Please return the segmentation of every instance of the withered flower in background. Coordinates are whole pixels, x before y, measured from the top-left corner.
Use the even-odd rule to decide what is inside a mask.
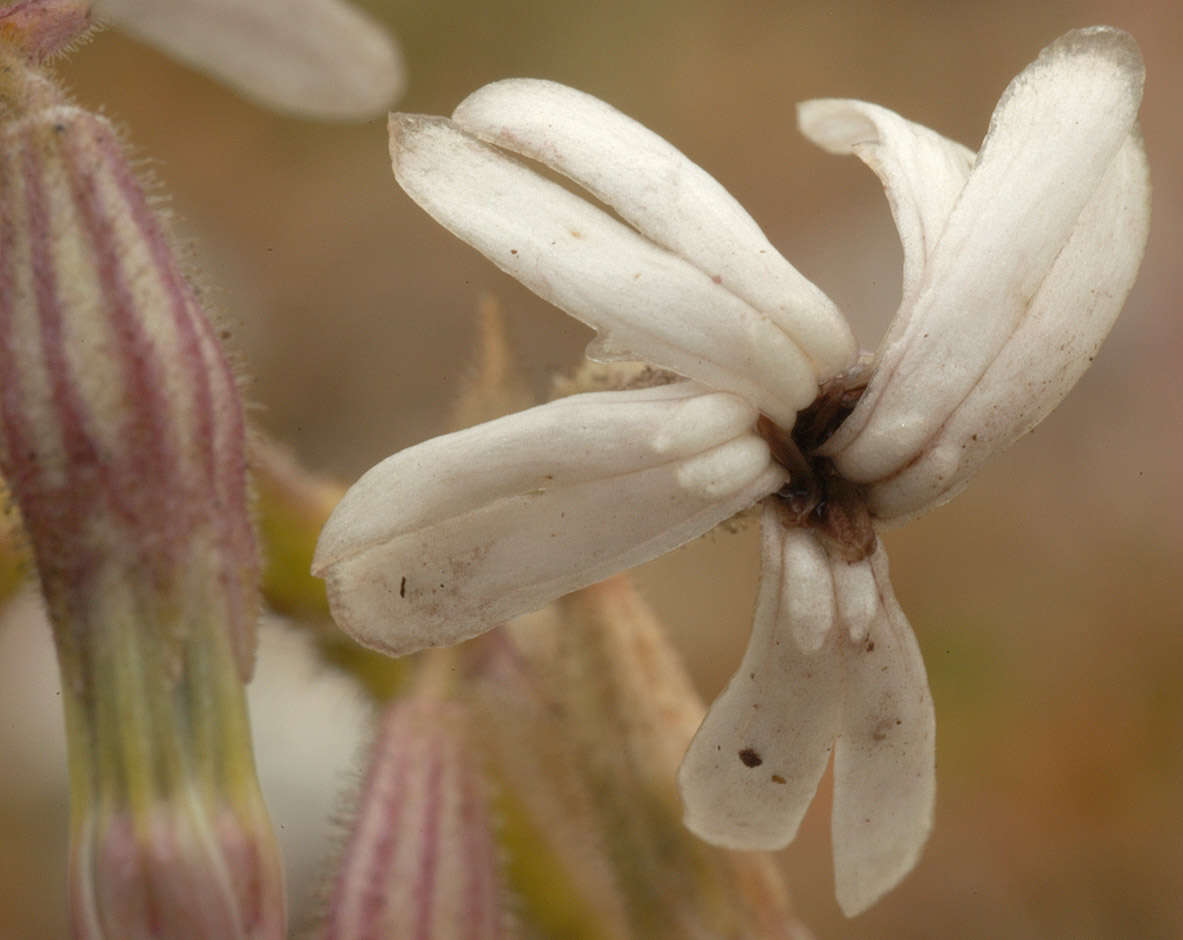
[[[67,725],[71,810],[70,895],[75,937],[171,937],[279,938],[285,935],[282,867],[255,775],[243,688],[253,669],[260,566],[247,503],[244,417],[236,382],[197,296],[178,265],[168,235],[129,168],[109,122],[72,105],[48,77],[26,63],[23,49],[0,50],[0,468],[21,514],[54,631]]]
[[[391,150],[396,179],[428,212],[538,294],[600,331],[589,356],[645,360],[689,380],[653,388],[578,395],[427,442],[380,463],[354,485],[325,527],[315,562],[339,625],[362,642],[393,654],[458,641],[677,546],[763,499],[763,574],[751,644],[740,670],[708,714],[679,771],[688,826],[708,840],[735,848],[778,848],[791,841],[834,750],[834,862],[839,903],[852,916],[873,903],[913,868],[931,828],[935,783],[934,718],[922,658],[890,585],[879,529],[931,509],[955,495],[985,459],[1029,430],[1059,402],[1091,361],[1125,301],[1141,260],[1148,227],[1148,175],[1136,121],[1144,73],[1135,41],[1116,29],[1072,31],[1051,45],[1005,90],[978,155],[883,108],[855,101],[810,101],[800,111],[801,130],[827,149],[860,155],[885,185],[905,254],[903,299],[876,355],[859,360],[848,327],[832,303],[782,258],[729,193],[665,141],[597,99],[549,82],[510,79],[476,91],[448,118],[392,115]],[[569,177],[617,213],[624,223],[529,169],[507,150]]]

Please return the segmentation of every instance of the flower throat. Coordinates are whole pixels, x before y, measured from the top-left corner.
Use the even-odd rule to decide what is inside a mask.
[[[777,501],[785,525],[812,529],[827,538],[847,562],[861,561],[873,551],[876,539],[866,502],[864,488],[843,478],[829,459],[816,453],[817,449],[828,440],[853,410],[866,387],[865,371],[857,368],[822,385],[815,400],[798,414],[792,431],[786,431],[763,414],[758,418],[757,431],[769,444],[773,458],[789,472],[790,480],[771,497]]]

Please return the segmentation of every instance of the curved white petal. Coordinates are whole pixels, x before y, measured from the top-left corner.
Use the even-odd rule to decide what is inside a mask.
[[[973,151],[921,125],[916,124],[881,106],[850,99],[820,99],[798,103],[798,125],[803,135],[822,148],[834,154],[854,154],[871,168],[883,184],[904,252],[903,295],[908,298],[917,288],[927,259],[935,247],[969,175],[975,156]]]
[[[908,621],[897,603],[889,580],[886,554],[880,542],[868,561],[874,575],[876,613],[862,642],[840,644],[845,690],[841,732],[835,745],[832,832],[837,900],[849,917],[866,910],[913,869],[931,830],[935,797],[935,716],[922,656]]]
[[[838,604],[839,617],[850,641],[855,644],[864,643],[872,624],[879,613],[880,603],[873,570],[869,558],[861,561],[833,564],[834,589]]]
[[[507,619],[538,608],[564,594],[657,556],[695,537],[782,485],[787,477],[751,430],[756,413],[725,393],[707,393],[688,382],[644,390],[578,395],[429,441],[388,458],[364,475],[337,505],[322,534],[312,569],[327,581],[330,604],[337,624],[363,643],[395,655],[467,639]],[[709,436],[685,420],[686,409],[696,413],[716,432]]]
[[[921,457],[898,473],[869,487],[871,512],[883,519],[902,521],[954,497],[988,458],[1033,428],[1064,398],[1092,361],[1120,311],[1138,271],[1149,229],[1149,176],[1141,137],[1136,133],[1129,137],[1081,216],[1072,235],[1030,305],[1029,312],[982,377],[925,448]]]
[[[788,334],[769,318],[701,270],[500,151],[484,143],[447,119],[393,114],[390,125],[392,161],[396,178],[405,191],[440,223],[543,298],[601,332],[589,354],[607,358],[641,358],[713,387],[739,394],[787,428],[792,426],[797,411],[809,404],[817,393],[818,377],[811,362]]]
[[[404,79],[400,54],[390,37],[370,17],[340,0],[96,0],[93,7],[95,16],[197,68],[205,70],[258,102],[274,109],[319,118],[359,119],[373,117],[387,109],[402,90]]]
[[[741,667],[710,709],[688,750],[678,774],[687,828],[714,844],[737,849],[780,849],[793,840],[830,758],[831,749],[840,728],[843,682],[831,564],[814,535],[803,529],[783,529],[775,507],[767,507],[762,520],[762,573],[752,635]]]
[[[834,748],[833,845],[837,899],[850,917],[871,905],[912,870],[931,829],[935,790],[935,718],[920,650],[892,591],[881,543],[867,560],[851,565],[808,530],[782,528],[776,507],[769,506],[763,516],[763,572],[752,637],[742,665],[707,714],[678,773],[687,826],[709,842],[735,849],[780,849],[793,839]]]
[[[830,300],[778,253],[748,213],[714,178],[661,137],[608,104],[592,96],[554,82],[532,79],[508,79],[484,86],[459,104],[452,117],[458,125],[486,141],[536,160],[576,181],[647,237],[687,261],[771,319],[805,351],[823,380],[849,367],[857,351],[848,324]]]
[[[984,374],[1030,309],[1090,200],[1131,131],[1141,95],[1144,69],[1135,43],[1126,33],[1106,28],[1073,31],[1049,46],[1008,88],[997,107],[979,157],[924,272],[910,309],[902,312],[884,340],[872,380],[855,410],[824,448],[847,479],[871,483],[897,471],[916,458]]]

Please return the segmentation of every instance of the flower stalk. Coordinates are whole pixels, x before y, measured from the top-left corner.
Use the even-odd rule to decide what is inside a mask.
[[[20,511],[53,627],[62,680],[71,782],[70,892],[75,936],[279,938],[284,932],[282,868],[254,772],[243,687],[253,668],[259,568],[246,491],[244,419],[236,381],[195,293],[178,265],[166,232],[128,166],[116,135],[105,120],[72,105],[45,74],[26,64],[22,55],[3,50],[0,77],[0,467]]]

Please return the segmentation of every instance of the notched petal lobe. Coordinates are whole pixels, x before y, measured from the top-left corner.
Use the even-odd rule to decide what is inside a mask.
[[[467,639],[503,621],[663,553],[699,535],[784,484],[786,473],[771,460],[766,444],[751,431],[751,412],[732,396],[711,394],[700,413],[716,433],[697,437],[698,452],[677,445],[666,432],[701,389],[689,382],[649,389],[574,396],[409,448],[378,465],[354,484],[325,526],[313,571],[326,579],[332,611],[340,626],[363,643],[395,655]]]

